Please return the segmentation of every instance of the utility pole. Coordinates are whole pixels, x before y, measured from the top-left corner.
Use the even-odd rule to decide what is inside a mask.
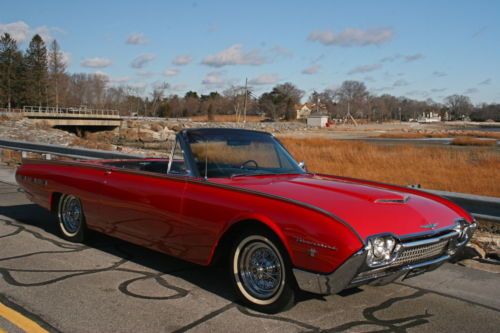
[[[245,90],[244,107],[244,114],[243,123],[246,123],[246,115],[247,103],[248,87],[248,80],[246,77],[245,82]]]
[[[352,120],[355,126],[359,126],[358,125],[356,121],[352,115],[351,116],[350,109],[350,101],[348,101],[347,104],[347,113],[344,119],[345,119],[345,122],[347,122],[349,118]]]

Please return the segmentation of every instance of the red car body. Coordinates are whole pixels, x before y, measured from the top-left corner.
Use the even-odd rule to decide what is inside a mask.
[[[245,221],[257,221],[273,231],[281,241],[289,256],[299,285],[304,290],[321,293],[337,292],[349,286],[376,280],[379,276],[370,276],[354,282],[360,272],[368,270],[364,261],[356,261],[355,272],[343,273],[340,268],[356,255],[365,251],[370,237],[389,234],[401,242],[419,242],[450,234],[458,225],[468,233],[454,245],[453,251],[438,253],[428,265],[407,267],[406,272],[440,263],[448,259],[455,250],[469,239],[474,225],[473,218],[464,210],[443,198],[417,190],[368,181],[317,174],[263,175],[206,179],[202,177],[171,175],[119,167],[111,160],[71,161],[24,160],[17,171],[16,179],[31,201],[54,212],[57,208],[57,200],[61,194],[70,193],[80,198],[85,211],[86,224],[89,228],[202,265],[208,265],[213,261],[219,245],[232,228]],[[332,288],[325,286],[325,281],[317,279],[337,273],[341,275],[342,281]],[[164,160],[144,159],[129,163],[154,162],[168,162]],[[422,257],[404,264],[422,263]],[[402,267],[392,268],[389,273],[400,272]]]

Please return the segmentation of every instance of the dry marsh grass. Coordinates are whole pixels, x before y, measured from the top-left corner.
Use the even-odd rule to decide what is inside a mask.
[[[400,138],[405,139],[428,138],[439,138],[462,137],[485,138],[495,139],[500,140],[500,132],[469,131],[457,131],[449,130],[451,131],[437,132],[395,132],[383,133],[375,137],[384,138]]]
[[[472,137],[455,137],[451,142],[452,145],[467,146],[492,146],[496,145],[496,140],[488,139],[483,139]]]
[[[234,115],[214,115],[213,123],[214,122],[237,122],[238,118]],[[258,122],[262,121],[262,117],[261,116],[253,115],[247,115],[246,118],[246,122]],[[190,118],[194,121],[201,122],[207,122],[209,118],[205,115],[201,115],[203,116],[194,116]],[[239,122],[243,122],[243,117],[241,116],[240,115]]]
[[[282,136],[281,140],[297,160],[305,160],[310,171],[373,180],[401,185],[420,184],[424,188],[500,197],[500,154],[489,147],[478,147],[461,149],[448,147],[437,147],[402,145],[380,145],[356,141],[340,141],[329,139],[299,139]]]

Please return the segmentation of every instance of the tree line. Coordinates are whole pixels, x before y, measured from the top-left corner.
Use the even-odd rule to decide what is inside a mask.
[[[16,42],[7,32],[0,39],[0,108],[21,108],[25,106],[82,107],[117,110],[123,115],[131,115],[165,117],[189,117],[197,115],[206,115],[210,121],[217,114],[234,114],[243,119],[245,113],[249,115],[259,114],[273,120],[296,120],[296,112],[304,97],[304,92],[292,83],[278,84],[269,91],[256,96],[251,87],[233,86],[220,92],[215,91],[203,95],[191,90],[182,96],[166,93],[171,89],[168,83],[156,84],[148,95],[138,87],[125,85],[115,86],[104,74],[68,73],[64,57],[58,42],[54,40],[47,46],[39,35],[34,35],[25,51],[20,50]],[[431,99],[423,101],[386,94],[379,96],[371,94],[363,82],[355,81],[344,81],[339,88],[314,92],[308,96],[307,101],[309,107],[339,119],[346,117],[348,111],[355,118],[376,121],[401,120],[405,121],[417,118],[425,113],[436,113],[450,120],[469,118],[480,121],[492,119],[500,122],[500,104],[491,104],[473,105],[469,97],[462,95],[452,95],[447,97],[444,103],[437,103]]]

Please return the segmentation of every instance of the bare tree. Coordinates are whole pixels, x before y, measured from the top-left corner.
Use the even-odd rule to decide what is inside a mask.
[[[227,89],[223,92],[223,96],[227,99],[232,108],[235,115],[236,115],[237,121],[239,121],[240,117],[242,114],[244,106],[245,100],[245,87],[232,85],[231,87]]]
[[[151,94],[152,99],[151,114],[155,116],[158,114],[156,114],[158,107],[164,98],[164,96],[165,90],[169,88],[170,86],[169,84],[165,82],[160,82],[162,83],[155,84],[153,88],[153,90]]]
[[[366,108],[366,104],[369,94],[365,85],[363,82],[355,81],[344,81],[340,87],[334,91],[338,102],[344,106],[347,111],[347,106],[350,106],[351,110],[354,110],[354,114],[364,118],[365,114],[364,109]]]
[[[450,95],[445,100],[446,104],[449,109],[451,118],[454,119],[459,119],[465,116],[470,115],[473,107],[469,97],[462,95]]]

